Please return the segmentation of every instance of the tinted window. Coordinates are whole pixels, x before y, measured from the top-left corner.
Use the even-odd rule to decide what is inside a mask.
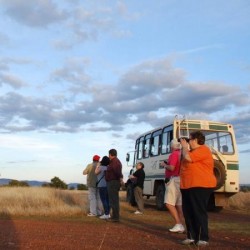
[[[151,134],[149,134],[145,136],[144,147],[144,155],[143,156],[144,158],[148,158],[149,157],[150,147],[150,142]]]
[[[157,130],[159,131],[155,131],[152,135],[151,142],[151,151],[150,149],[151,156],[155,156],[159,155],[159,150],[161,139],[161,131],[163,130]]]
[[[170,152],[170,143],[173,138],[173,130],[172,126],[171,126],[164,128],[162,135],[162,141],[161,150],[161,154],[166,154]]]

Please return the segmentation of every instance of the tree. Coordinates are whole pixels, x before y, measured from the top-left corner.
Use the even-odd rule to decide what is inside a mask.
[[[11,186],[14,187],[12,186],[19,187],[29,187],[29,184],[26,182],[24,181],[12,180],[9,182],[9,186]]]
[[[77,190],[87,190],[87,186],[83,184],[78,184],[77,186]]]
[[[68,185],[57,177],[55,177],[51,179],[51,183],[50,186],[55,188],[64,189],[68,189]]]

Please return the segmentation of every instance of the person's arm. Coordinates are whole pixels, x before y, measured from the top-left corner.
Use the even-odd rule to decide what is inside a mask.
[[[122,170],[122,166],[119,160],[118,159],[114,160],[114,161],[110,163],[109,168],[110,166],[115,176],[120,179],[123,179]]]
[[[164,165],[165,169],[166,169],[170,171],[174,171],[175,170],[175,166],[174,165],[170,165],[166,164]]]
[[[101,166],[99,165],[98,164],[95,170],[95,174],[98,175],[101,171]]]
[[[91,165],[88,165],[83,171],[83,175],[87,175],[89,172],[89,166]]]
[[[177,157],[176,153],[172,152],[170,156],[169,157],[168,161],[166,161],[162,162],[162,166],[166,169],[172,172],[174,171],[177,164],[178,164],[178,160],[179,154]]]
[[[120,178],[120,183],[123,187],[125,184],[123,180],[123,178]]]
[[[129,179],[136,179],[137,177],[133,175],[131,175],[130,174]]]
[[[180,141],[182,148],[182,155],[183,159],[184,159],[189,162],[192,162],[192,160],[189,154],[189,145],[185,139],[180,139]]]

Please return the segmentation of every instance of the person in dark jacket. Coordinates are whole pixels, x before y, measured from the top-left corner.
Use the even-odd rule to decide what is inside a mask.
[[[122,165],[120,161],[117,157],[117,153],[116,149],[110,149],[109,152],[110,163],[108,165],[105,177],[107,184],[110,208],[112,211],[111,217],[109,221],[114,222],[119,222],[120,216],[119,194],[120,187],[123,182],[122,167]]]
[[[144,182],[145,178],[144,165],[142,162],[138,162],[136,166],[136,170],[137,169],[134,174],[129,177],[134,185],[134,194],[137,205],[137,211],[133,212],[138,215],[142,215],[144,211],[144,207],[143,192]]]

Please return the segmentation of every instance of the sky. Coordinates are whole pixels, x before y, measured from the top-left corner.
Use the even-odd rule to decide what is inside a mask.
[[[249,164],[250,148],[250,45],[250,0],[163,0],[155,1],[63,0],[0,0],[0,177],[21,180],[50,181],[55,175],[67,183],[86,183],[86,177],[82,175],[82,171],[96,153],[101,156],[108,155],[109,149],[115,148],[122,163],[125,177],[130,170],[125,160],[127,152],[133,150],[136,137],[146,131],[171,122],[177,113],[192,118],[219,121],[233,124],[235,130],[238,147],[240,164],[240,184],[250,183],[250,168]]]

